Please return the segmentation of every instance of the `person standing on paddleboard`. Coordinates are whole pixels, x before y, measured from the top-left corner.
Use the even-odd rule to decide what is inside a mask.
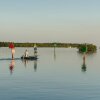
[[[10,42],[9,47],[11,50],[12,55],[12,59],[14,59],[15,49],[14,45],[15,44],[11,43]]]

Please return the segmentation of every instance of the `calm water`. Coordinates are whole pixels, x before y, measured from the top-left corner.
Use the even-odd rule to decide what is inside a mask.
[[[56,48],[54,51],[54,48],[38,48],[38,52],[39,58],[37,61],[27,61],[17,60],[13,61],[9,60],[0,60],[0,100],[100,100],[100,53],[99,49],[97,53],[91,55],[87,55],[85,65],[83,62],[82,55],[78,53],[77,54],[77,49],[72,49]],[[7,48],[0,48],[0,59],[5,58],[9,58],[11,57],[10,50]],[[21,56],[24,52],[26,48],[16,48],[16,52],[15,57],[17,58]],[[30,56],[31,55],[33,54],[33,48],[28,48]],[[11,63],[13,63],[15,67],[10,67]]]

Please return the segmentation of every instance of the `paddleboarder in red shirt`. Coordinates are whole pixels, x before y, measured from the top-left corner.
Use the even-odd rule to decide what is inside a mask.
[[[12,55],[12,59],[14,59],[15,49],[14,45],[15,44],[11,43],[10,42],[9,47],[11,50]]]

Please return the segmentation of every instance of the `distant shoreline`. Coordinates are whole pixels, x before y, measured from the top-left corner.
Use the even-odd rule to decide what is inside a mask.
[[[70,48],[75,48],[79,49],[79,52],[82,52],[82,48],[87,46],[88,50],[87,48],[87,52],[92,52],[92,53],[97,51],[97,46],[93,44],[85,43],[81,44],[75,43],[56,43],[58,42],[51,43],[17,43],[13,42],[16,48],[17,47],[34,47],[34,44],[36,44],[38,48],[39,47],[52,47],[63,48],[67,48],[72,47]],[[0,42],[0,47],[8,47],[11,42]]]

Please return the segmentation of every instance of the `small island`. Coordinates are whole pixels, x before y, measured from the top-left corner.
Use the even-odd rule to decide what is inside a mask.
[[[83,48],[87,48],[87,53],[95,53],[97,50],[97,46],[93,44],[85,43],[81,44],[75,43],[56,43],[58,42],[51,43],[28,43],[30,42],[24,43],[17,43],[13,42],[16,48],[17,47],[34,47],[34,44],[36,44],[38,48],[39,47],[51,47],[64,48],[70,48],[68,47],[73,48],[77,48],[80,53],[84,52],[83,51]],[[0,42],[0,47],[8,47],[10,42]]]

